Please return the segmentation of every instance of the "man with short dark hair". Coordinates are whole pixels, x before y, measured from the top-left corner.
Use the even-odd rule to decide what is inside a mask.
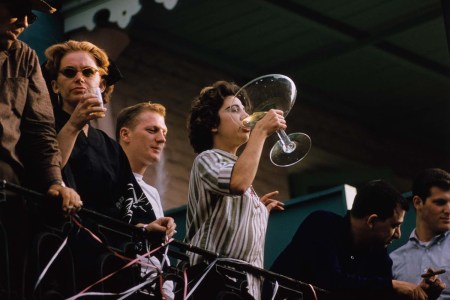
[[[374,180],[360,188],[354,200],[353,207],[344,218],[331,212],[317,211],[309,215],[300,226],[291,242],[275,261],[270,270],[316,286],[331,291],[333,299],[427,299],[427,295],[421,287],[411,283],[393,280],[391,269],[392,263],[385,248],[395,239],[401,236],[400,226],[403,222],[404,216],[408,206],[406,201],[396,189],[386,182],[381,180]]]
[[[445,273],[439,276],[435,285],[444,284],[440,287],[447,285],[444,290],[438,287],[434,298],[441,300],[450,300],[450,174],[442,169],[434,168],[422,171],[414,180],[412,190],[413,195],[412,202],[416,210],[416,227],[411,234],[407,243],[390,254],[393,261],[393,275],[395,279],[418,283],[423,280],[421,274],[427,273],[430,268],[434,270],[440,269],[444,269]]]
[[[61,159],[55,132],[52,108],[47,88],[43,78],[37,56],[33,50],[17,38],[36,18],[32,11],[34,9],[48,13],[52,13],[56,10],[42,0],[0,0],[0,134],[0,180],[5,180],[12,183],[31,186],[42,191],[46,191],[50,196],[62,198],[63,211],[68,212],[79,209],[82,203],[77,193],[73,190],[63,186],[60,164]],[[10,266],[11,283],[15,298],[19,299],[22,295],[24,255],[29,246],[28,228],[32,228],[27,215],[24,200],[14,195],[8,195],[0,203],[0,222],[5,229],[8,241]]]

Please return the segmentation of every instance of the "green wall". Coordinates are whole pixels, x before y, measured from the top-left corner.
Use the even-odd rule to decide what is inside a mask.
[[[46,48],[56,43],[58,43],[64,40],[64,28],[63,21],[62,17],[58,13],[50,15],[36,11],[32,11],[38,16],[38,20],[27,28],[20,36],[19,38],[26,43],[38,53],[39,59],[41,63],[45,61],[44,52]]]

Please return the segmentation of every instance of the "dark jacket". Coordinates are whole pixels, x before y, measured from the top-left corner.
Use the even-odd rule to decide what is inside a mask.
[[[393,293],[392,282],[392,262],[384,247],[359,249],[353,246],[350,228],[350,218],[348,213],[344,218],[334,213],[323,211],[318,211],[309,215],[299,227],[291,242],[273,263],[271,270],[287,276],[342,295],[347,299],[357,298],[362,299],[368,299],[372,296],[377,300]]]

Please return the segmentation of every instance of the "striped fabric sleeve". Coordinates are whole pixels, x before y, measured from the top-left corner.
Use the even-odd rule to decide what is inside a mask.
[[[225,158],[221,155],[213,151],[206,151],[199,155],[198,160],[198,169],[202,180],[205,184],[206,189],[214,192],[220,194],[230,194],[230,184],[231,176],[234,165],[235,162]]]

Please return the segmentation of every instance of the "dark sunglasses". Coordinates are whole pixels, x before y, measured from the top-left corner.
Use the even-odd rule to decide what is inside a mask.
[[[79,70],[73,67],[67,67],[62,69],[58,72],[60,73],[66,77],[69,78],[73,78],[78,74],[76,73],[81,72],[84,77],[89,78],[95,75],[98,71],[99,70],[91,67],[82,68],[84,69]]]
[[[25,6],[25,7],[19,5],[13,4],[12,5],[8,5],[8,8],[10,12],[11,17],[14,18],[23,19],[26,15],[28,24],[32,24],[36,21],[38,17],[32,12],[30,7]]]

